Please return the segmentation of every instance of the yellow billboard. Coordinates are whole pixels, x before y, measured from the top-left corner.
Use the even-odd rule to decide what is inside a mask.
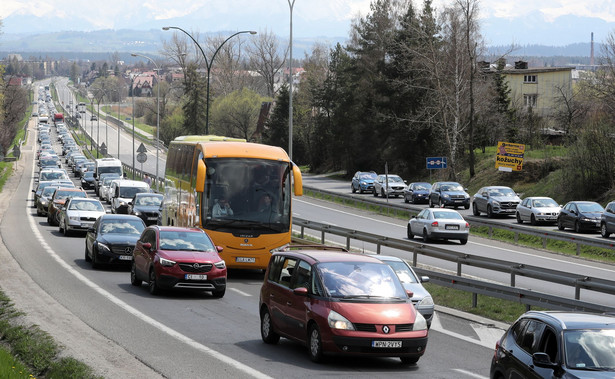
[[[504,142],[498,142],[498,146],[496,156],[496,162],[495,167],[501,171],[521,171],[523,163],[524,156],[525,146],[524,144],[520,144]]]

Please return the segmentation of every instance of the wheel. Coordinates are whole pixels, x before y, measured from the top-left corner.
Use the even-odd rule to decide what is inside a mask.
[[[440,208],[444,208],[444,206],[445,206],[443,201],[441,197],[439,200],[439,206]]]
[[[516,222],[519,224],[523,224],[523,220],[522,220],[520,215],[519,212],[516,212]],[[532,217],[533,219],[533,216]]]
[[[374,188],[373,192],[373,196],[376,197],[378,197],[378,193],[376,189]]]
[[[470,204],[469,203],[464,205],[464,209],[466,209],[466,210],[470,208]]]
[[[100,267],[100,265],[97,258],[97,252],[98,251],[94,250],[92,252],[92,257],[91,261],[92,267],[93,268],[95,269]]]
[[[149,279],[149,286],[148,284],[150,294],[154,295],[158,295],[160,293],[160,289],[157,283],[157,280],[156,275],[154,269],[150,270]]]
[[[407,197],[405,195],[404,197],[404,201],[405,203],[409,203],[409,201]]]
[[[537,223],[534,215],[532,213],[530,220],[531,225],[533,225],[533,226],[537,225]]]
[[[360,186],[359,189],[359,193],[362,194],[365,192]]]
[[[85,261],[87,262],[91,262],[92,259],[91,258],[89,255],[88,249],[87,248],[87,244],[86,242],[85,251]]]
[[[351,191],[353,194],[356,193],[356,188],[355,190],[354,186],[351,185]]]
[[[136,271],[136,265],[134,261],[133,260],[131,267],[130,277],[131,285],[136,286],[141,286],[142,282],[142,280],[138,279]]]
[[[60,233],[64,233],[62,232],[64,231],[62,223],[59,223],[58,226],[58,230]]]
[[[487,217],[489,218],[493,218],[494,216],[492,209],[493,208],[489,205],[488,204],[487,211]]]
[[[381,195],[383,198],[386,197],[385,193],[383,189],[381,189]]]
[[[578,221],[575,221],[574,227],[574,231],[577,233],[580,233],[581,229],[580,230],[580,225]]]
[[[280,338],[280,337],[273,329],[271,318],[269,311],[265,308],[261,313],[261,336],[264,343],[271,344],[277,344]]]
[[[52,220],[51,215],[52,214],[48,213],[47,218],[47,223],[52,226],[53,226],[53,224]]]
[[[223,290],[216,291],[212,291],[212,296],[215,298],[220,298],[224,297],[225,293],[225,289],[221,289]]]
[[[322,347],[322,343],[320,333],[318,328],[316,324],[311,324],[309,331],[309,346],[308,344],[310,359],[314,362],[321,362],[323,358]]]
[[[429,206],[430,208],[434,208],[434,204],[431,197],[429,199]]]
[[[607,229],[606,223],[603,223],[602,222],[600,232],[601,230],[601,235],[603,238],[607,238],[611,235],[610,234]]]
[[[36,215],[38,216],[42,216],[42,213],[38,207],[37,206]]]
[[[64,223],[63,230],[64,236],[67,236],[67,238],[70,234],[70,232],[67,227],[66,220]]]
[[[463,245],[467,244],[467,241],[469,240],[465,239],[460,239],[460,243]]]
[[[565,228],[561,219],[558,219],[557,222],[557,226],[558,230],[562,231],[562,230],[566,229]]]
[[[408,239],[413,239],[414,237],[414,236],[411,230],[411,227],[408,223],[407,230],[407,235]]]
[[[402,364],[415,364],[418,362],[419,358],[420,357],[400,357]]]
[[[422,237],[424,242],[429,242],[430,240],[430,238],[427,232],[427,229],[423,229],[423,233]]]
[[[479,216],[480,215],[480,211],[479,211],[477,206],[476,203],[473,203],[472,206],[473,215],[475,216]]]

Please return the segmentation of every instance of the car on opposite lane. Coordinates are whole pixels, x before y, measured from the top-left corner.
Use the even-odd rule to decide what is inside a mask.
[[[144,230],[137,242],[133,254],[133,262],[131,268],[131,285],[140,286],[144,280],[148,283],[149,292],[154,295],[159,294],[162,290],[178,288],[202,290],[211,292],[213,297],[220,298],[225,294],[227,278],[227,269],[224,261],[219,254],[222,248],[216,246],[207,234],[202,229],[151,225]]]
[[[373,171],[369,172],[357,171],[354,175],[351,182],[351,190],[353,194],[359,191],[359,193],[369,192],[373,192],[374,188],[374,182],[377,178],[377,174]]]
[[[500,186],[487,186],[480,189],[472,198],[472,210],[474,216],[478,216],[482,213],[486,213],[490,219],[496,215],[511,215],[515,214],[516,209],[521,200],[518,195],[510,187]]]
[[[596,232],[600,230],[601,224],[601,216],[604,212],[604,208],[599,203],[591,201],[569,201],[560,211],[557,221],[557,226],[559,230],[563,230],[566,228],[572,228],[575,232],[588,231]]]
[[[128,215],[105,214],[98,218],[92,227],[88,229],[85,240],[85,258],[86,262],[91,262],[93,268],[97,268],[102,264],[117,264],[132,265],[133,251],[137,241],[141,235],[146,226],[140,218]]]
[[[432,209],[436,205],[440,207],[451,206],[455,208],[462,206],[466,209],[470,209],[470,197],[465,188],[456,182],[435,182],[432,186],[429,195],[429,205]]]
[[[601,227],[600,225],[601,236],[604,238],[609,238],[610,234],[615,233],[615,200],[607,204],[604,211],[601,216]]]
[[[405,181],[397,175],[392,174],[386,175],[387,174],[382,174],[377,176],[376,180],[374,182],[374,189],[373,193],[376,198],[379,194],[383,197],[388,197],[392,196],[397,197],[404,194],[406,187]]]
[[[408,299],[412,295],[406,291],[392,268],[378,259],[370,256],[315,248],[301,250],[280,251],[273,254],[267,267],[259,298],[260,327],[262,340],[269,344],[276,344],[282,336],[307,346],[310,359],[316,362],[322,361],[325,355],[331,354],[369,356],[399,357],[404,364],[415,364],[424,353],[428,340],[427,322]]]
[[[431,189],[431,184],[426,182],[414,182],[409,184],[404,192],[404,202],[407,203],[417,204],[420,203],[428,203],[429,193]]]
[[[517,207],[515,212],[517,223],[521,224],[525,221],[529,221],[532,225],[536,225],[539,223],[550,223],[554,224],[557,222],[557,218],[560,212],[561,206],[556,201],[549,197],[528,197],[523,199],[521,203]]]
[[[424,242],[428,242],[434,239],[442,239],[447,240],[452,239],[459,240],[461,244],[466,244],[469,236],[470,225],[457,210],[441,208],[425,208],[416,216],[410,219],[407,226],[407,237],[412,240],[416,234],[423,237]]]
[[[496,344],[490,368],[490,377],[494,379],[516,378],[615,378],[615,315],[556,311],[529,311],[518,318]]]

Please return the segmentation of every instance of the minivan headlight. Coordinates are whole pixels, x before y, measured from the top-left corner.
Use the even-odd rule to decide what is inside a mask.
[[[415,321],[413,325],[413,331],[427,330],[427,323],[425,319],[420,312],[417,311],[416,314]]]
[[[328,324],[332,329],[349,330],[354,331],[355,329],[352,323],[344,317],[338,313],[334,311],[330,311],[328,318]]]

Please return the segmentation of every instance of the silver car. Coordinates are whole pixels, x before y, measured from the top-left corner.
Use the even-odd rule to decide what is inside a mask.
[[[530,222],[532,226],[541,223],[549,223],[556,224],[561,207],[556,201],[549,197],[527,197],[516,207],[516,217],[517,223],[521,224],[525,221]]]
[[[519,197],[510,187],[500,186],[488,186],[480,189],[474,196],[472,200],[472,208],[474,216],[479,216],[481,212],[485,212],[489,218],[493,217],[495,215],[511,215],[515,214],[517,206],[522,201]]]
[[[427,321],[428,329],[431,325],[434,312],[434,304],[433,299],[429,292],[421,284],[429,281],[429,277],[427,276],[418,277],[408,262],[400,258],[392,256],[372,255],[392,267],[402,283],[405,289],[411,291],[413,294],[411,301],[415,307]]]
[[[394,197],[403,196],[404,192],[406,189],[406,183],[402,178],[397,175],[390,175],[380,174],[374,182],[374,189],[373,193],[376,198],[379,195],[385,197],[396,196]]]
[[[433,239],[441,239],[448,240],[450,239],[459,240],[461,244],[466,244],[469,236],[470,225],[456,210],[443,208],[425,208],[417,215],[409,220],[407,228],[407,235],[409,239],[413,239],[415,235],[422,236],[424,242],[428,242]]]
[[[63,232],[66,237],[73,231],[87,232],[88,228],[91,228],[99,217],[105,214],[106,212],[102,204],[99,200],[90,198],[75,197],[73,198],[69,198],[61,209],[58,219],[59,219],[59,232]]]

